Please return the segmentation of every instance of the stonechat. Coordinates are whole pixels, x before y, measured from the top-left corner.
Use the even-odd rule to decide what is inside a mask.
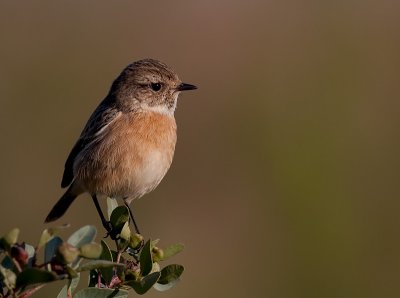
[[[152,59],[145,59],[133,63],[127,66],[112,84],[108,94],[95,110],[89,119],[67,159],[61,184],[62,188],[68,187],[67,191],[58,201],[47,216],[45,222],[50,222],[59,218],[64,214],[76,197],[85,192],[90,194],[104,226],[110,234],[111,228],[101,210],[97,197],[101,196],[122,199],[128,208],[137,232],[139,232],[129,205],[133,199],[139,198],[153,190],[161,181],[170,167],[173,157],[177,138],[174,114],[177,104],[178,95],[182,91],[197,89],[196,86],[182,82],[174,71],[162,62]]]

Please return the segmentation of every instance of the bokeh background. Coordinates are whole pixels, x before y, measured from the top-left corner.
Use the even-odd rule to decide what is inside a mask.
[[[43,221],[52,205],[64,193],[59,187],[65,159],[92,111],[106,94],[111,82],[128,63],[146,57],[157,58],[172,66],[184,81],[198,85],[198,91],[182,94],[176,114],[179,130],[177,149],[173,166],[157,190],[133,204],[142,231],[147,237],[161,238],[161,246],[184,241],[187,249],[171,261],[186,265],[186,269],[180,285],[163,294],[152,290],[146,297],[289,297],[400,297],[399,132],[400,118],[400,2],[364,0],[330,1],[209,1],[92,1],[83,1],[0,1],[0,190],[1,235],[16,226],[22,229],[21,238],[34,244],[45,227]],[[81,196],[57,224],[68,222],[73,225],[66,235],[85,224],[95,224],[104,235],[97,214],[88,196]],[[37,293],[35,297],[55,297],[63,282],[57,282]]]

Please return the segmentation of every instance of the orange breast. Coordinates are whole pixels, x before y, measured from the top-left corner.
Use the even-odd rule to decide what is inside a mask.
[[[134,199],[141,196],[155,188],[164,176],[171,165],[176,142],[176,123],[173,117],[152,112],[123,114],[106,128],[97,141],[88,146],[84,151],[74,166],[76,177],[84,189],[91,193],[101,194],[116,198]]]

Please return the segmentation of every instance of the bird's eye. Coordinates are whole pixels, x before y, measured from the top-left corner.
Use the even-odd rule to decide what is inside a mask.
[[[156,92],[160,90],[161,88],[161,84],[159,83],[151,83],[151,86],[152,90],[156,91]]]

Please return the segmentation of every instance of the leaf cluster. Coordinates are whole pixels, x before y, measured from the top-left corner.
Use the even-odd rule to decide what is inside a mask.
[[[143,294],[153,287],[157,290],[162,291],[168,290],[176,284],[184,270],[183,266],[176,264],[168,265],[161,269],[160,263],[179,252],[183,250],[183,244],[172,245],[164,249],[157,247],[158,240],[148,240],[144,243],[143,235],[131,232],[129,225],[129,211],[126,206],[118,206],[115,200],[108,199],[108,210],[112,232],[116,236],[115,249],[111,249],[109,245],[103,240],[99,243],[94,242],[97,232],[94,226],[85,226],[76,231],[65,241],[59,237],[59,232],[69,226],[52,227],[44,230],[36,246],[31,245],[18,241],[20,230],[14,229],[0,238],[0,297],[16,297],[27,298],[46,284],[58,280],[66,280],[66,284],[56,298],[123,297],[128,297],[128,291],[132,289],[139,294]],[[80,280],[80,274],[84,271],[89,271],[89,278],[88,287],[73,294]],[[39,262],[39,255],[43,260]]]

